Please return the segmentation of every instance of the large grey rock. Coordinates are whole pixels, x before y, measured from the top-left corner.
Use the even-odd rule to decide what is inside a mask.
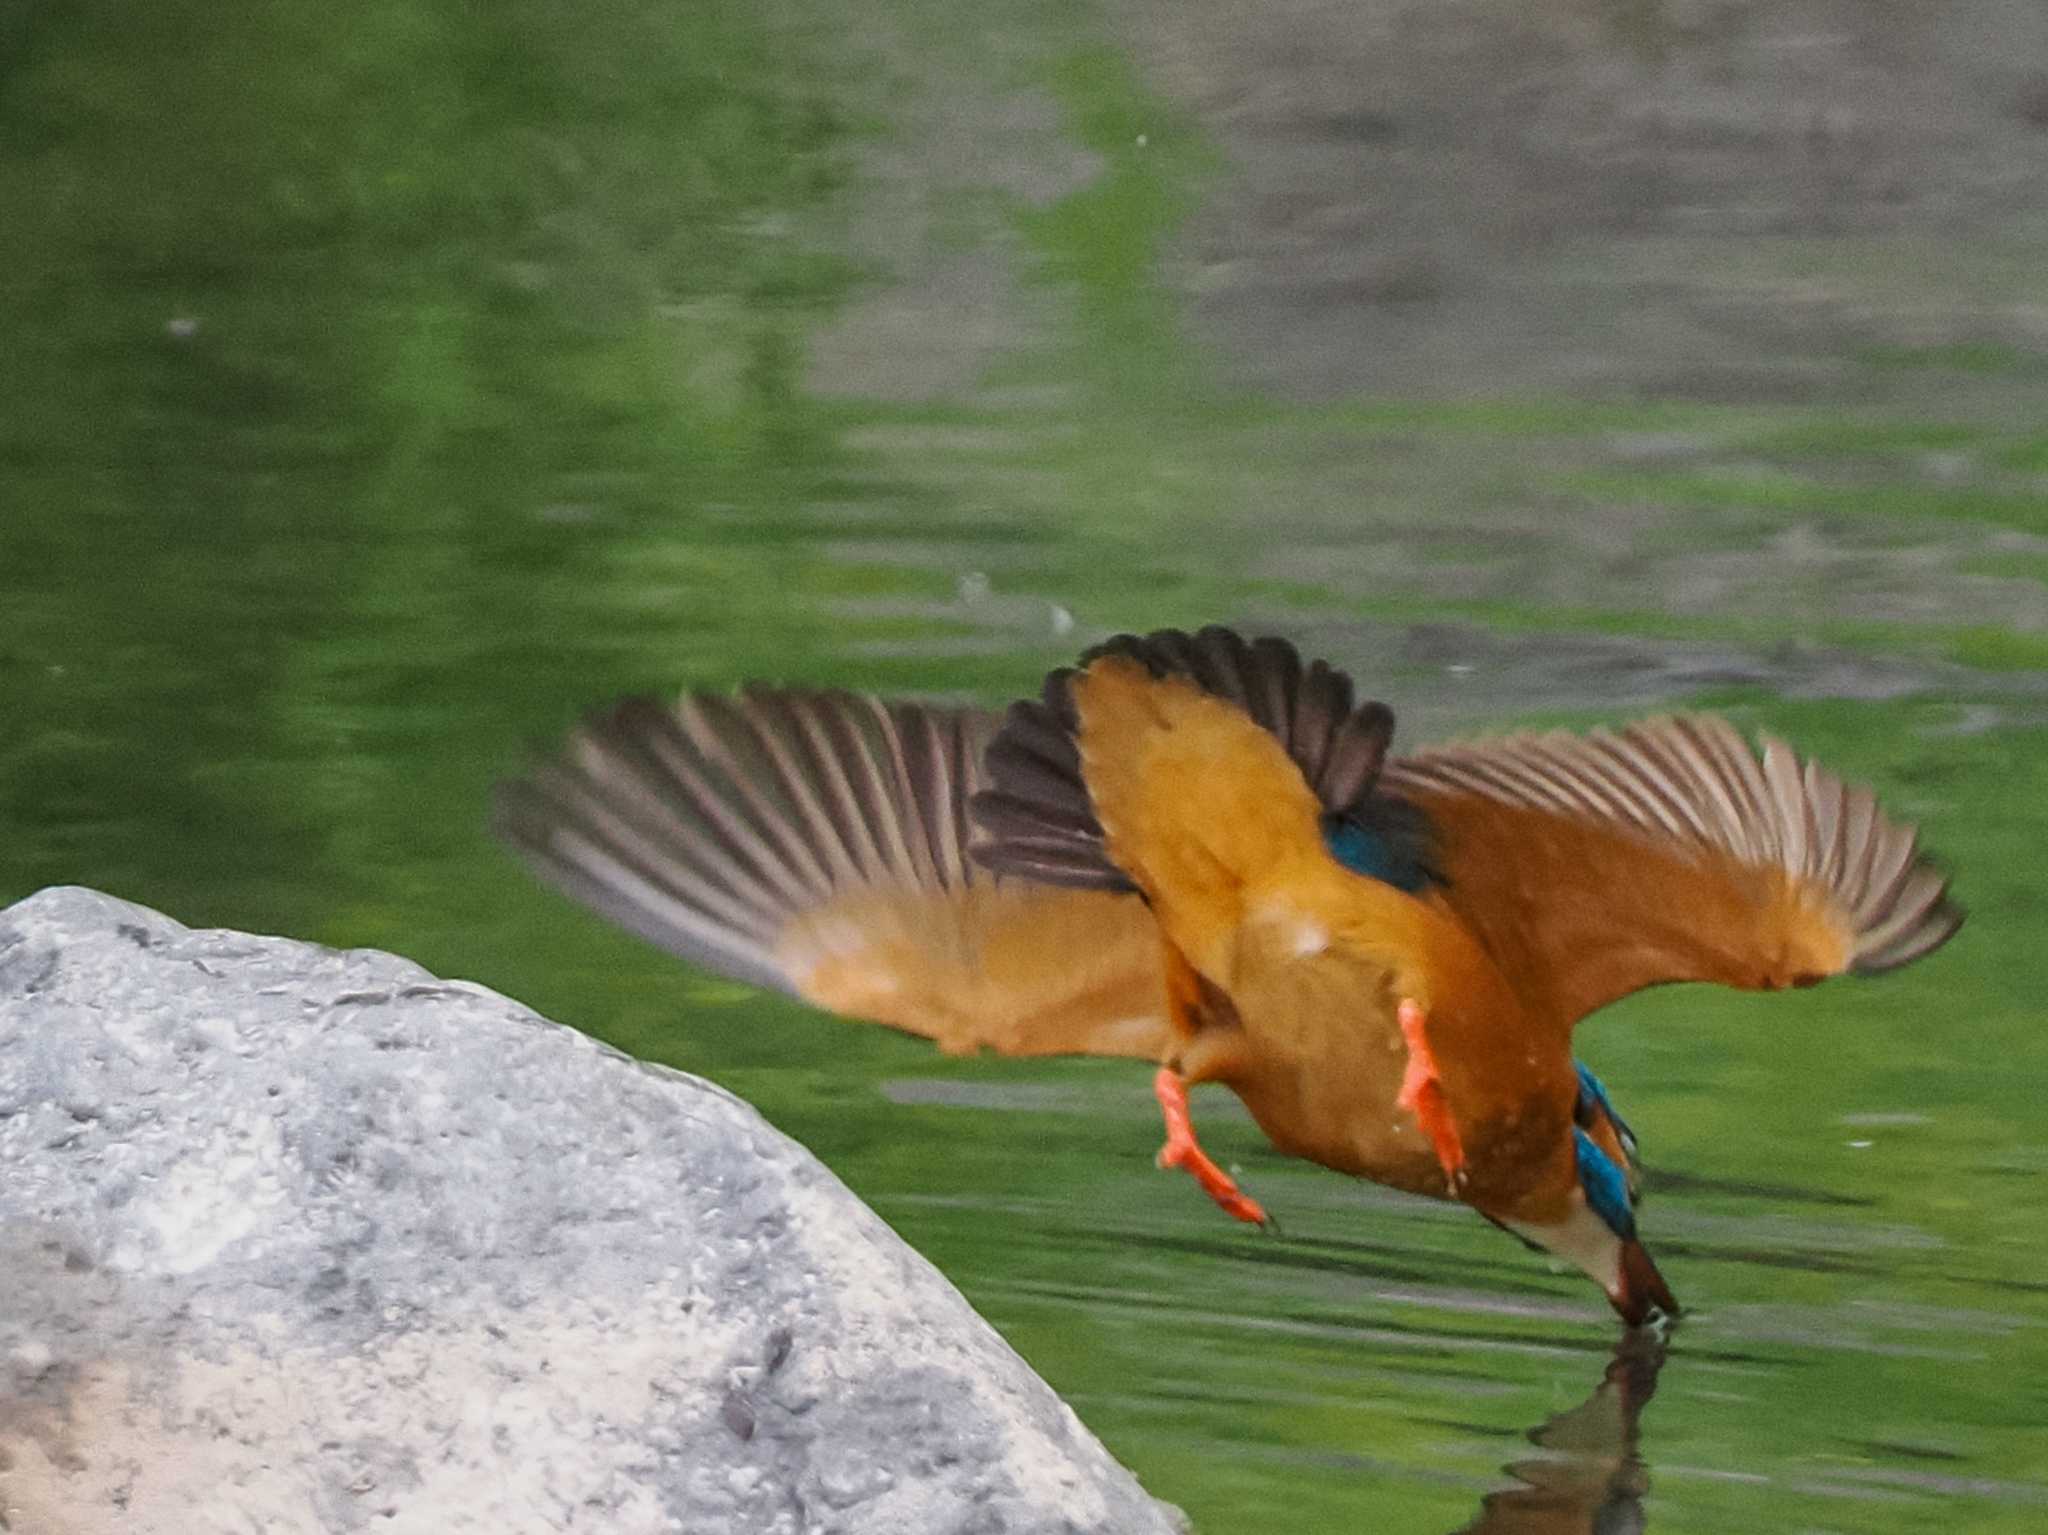
[[[54,889],[0,913],[0,1525],[19,1532],[461,1531],[744,1532],[1168,1532],[1176,1525],[944,1280],[805,1152],[716,1086],[632,1061],[479,987],[441,981],[400,958],[184,926],[86,889]]]

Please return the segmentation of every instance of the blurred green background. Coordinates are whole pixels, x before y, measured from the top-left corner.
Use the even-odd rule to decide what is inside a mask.
[[[1769,999],[1677,990],[1638,997],[1581,1036],[1648,1148],[1651,1245],[1690,1304],[1632,1462],[1588,1490],[1493,1507],[1486,1529],[1584,1529],[1638,1505],[1654,1530],[2034,1531],[2048,1506],[2048,1283],[2037,856],[2048,835],[2048,13],[2011,5],[1570,3],[845,3],[503,4],[16,0],[0,18],[0,900],[80,882],[204,923],[391,948],[747,1094],[933,1258],[1143,1480],[1209,1531],[1462,1529],[1533,1426],[1596,1390],[1615,1334],[1598,1296],[1470,1219],[1275,1158],[1220,1099],[1201,1112],[1289,1236],[1241,1233],[1149,1161],[1159,1131],[1139,1068],[959,1061],[683,970],[535,889],[482,831],[489,784],[588,705],[621,691],[772,678],[998,702],[1107,631],[1218,620],[1285,632],[1358,673],[1418,736],[1704,703],[1787,736],[1882,793],[1954,866],[1973,920],[1950,949],[1897,978]]]

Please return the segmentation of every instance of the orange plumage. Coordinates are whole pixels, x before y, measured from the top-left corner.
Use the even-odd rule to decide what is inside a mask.
[[[1587,1269],[1630,1322],[1676,1305],[1635,1233],[1633,1137],[1570,1047],[1578,1018],[1645,985],[1686,978],[1768,989],[1905,963],[1945,941],[1961,920],[1938,874],[1868,796],[1768,741],[1761,756],[1713,718],[1653,721],[1616,733],[1511,738],[1386,759],[1393,717],[1320,662],[1304,667],[1290,646],[1215,629],[1112,640],[1003,719],[840,695],[753,690],[736,699],[632,700],[592,719],[562,755],[502,792],[499,829],[545,876],[613,919],[697,962],[964,1050],[1120,1055],[1157,1060],[1170,1137],[1161,1161],[1187,1167],[1233,1215],[1263,1213],[1199,1152],[1186,1111],[1185,1084],[1213,1080],[1231,1088],[1280,1150],[1421,1194],[1454,1198]]]

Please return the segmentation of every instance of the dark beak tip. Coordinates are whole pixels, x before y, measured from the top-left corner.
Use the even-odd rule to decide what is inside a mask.
[[[1630,1240],[1623,1247],[1620,1280],[1616,1291],[1610,1295],[1610,1301],[1628,1327],[1640,1327],[1655,1318],[1675,1321],[1682,1311],[1675,1297],[1647,1251],[1639,1241]]]

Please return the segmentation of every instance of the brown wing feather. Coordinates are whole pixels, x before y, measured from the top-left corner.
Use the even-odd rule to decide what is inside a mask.
[[[986,879],[972,888],[948,894],[900,888],[855,890],[791,920],[777,944],[777,958],[795,993],[825,1009],[931,1038],[951,1054],[985,1049],[1017,1056],[1080,1054],[1160,1059],[1168,1050],[1158,929],[1144,903],[1132,896]]]
[[[1656,719],[1581,737],[1561,732],[1434,748],[1386,764],[1380,787],[1420,807],[1431,821],[1446,882],[1441,896],[1564,1025],[1647,984],[1704,979],[1753,989],[1801,985],[1842,972],[1875,973],[1909,963],[1944,943],[1963,921],[1942,873],[1919,854],[1915,829],[1886,818],[1867,789],[1851,786],[1769,737],[1760,757],[1730,725],[1715,716]]]
[[[952,1051],[988,1048],[1014,1054],[1083,1053],[1158,1057],[1166,1047],[1156,923],[1134,895],[1000,881],[971,862],[967,799],[984,785],[983,753],[995,723],[988,715],[830,692],[753,688],[737,696],[687,695],[672,704],[634,697],[591,715],[558,752],[498,789],[493,826],[538,875],[601,915],[689,961],[844,1014],[926,1035]]]

